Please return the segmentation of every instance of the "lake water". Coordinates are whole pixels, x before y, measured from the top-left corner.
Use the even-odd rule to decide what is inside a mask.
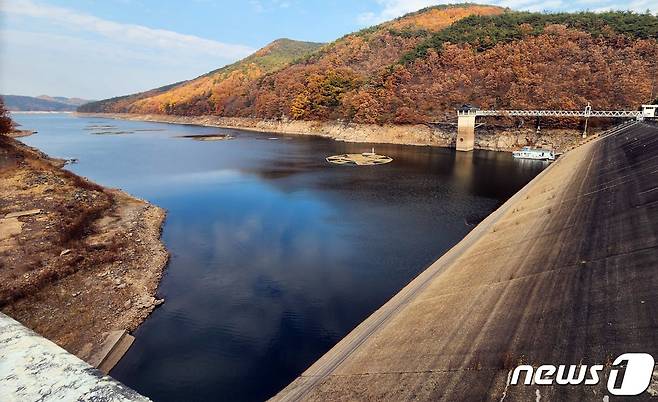
[[[80,160],[67,168],[106,186],[117,187],[168,210],[162,238],[172,255],[157,294],[167,300],[135,332],[136,342],[110,375],[157,401],[228,400],[262,400],[275,394],[443,253],[463,238],[476,224],[546,167],[542,162],[514,161],[510,154],[482,151],[463,153],[438,148],[385,145],[374,145],[377,152],[395,158],[391,164],[365,167],[329,165],[324,158],[339,153],[368,151],[372,145],[343,143],[314,137],[286,136],[193,126],[102,119],[59,114],[14,114],[14,118],[26,128],[38,130],[38,134],[21,140],[53,156]],[[180,135],[233,134],[234,140],[203,142],[179,137]],[[123,134],[93,134],[104,130]]]

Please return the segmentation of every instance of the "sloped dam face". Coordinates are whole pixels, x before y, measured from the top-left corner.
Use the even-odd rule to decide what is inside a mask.
[[[200,399],[259,400],[276,394],[364,319],[470,231],[481,220],[547,166],[542,162],[516,162],[509,154],[490,152],[457,153],[448,149],[344,143],[311,137],[284,136],[202,127],[114,120],[57,114],[36,115],[15,114],[17,122],[39,133],[21,140],[55,157],[79,159],[68,168],[105,186],[117,187],[166,209],[168,213],[162,236],[172,256],[160,286],[159,296],[167,300],[135,332],[136,342],[110,374],[139,392],[158,401],[196,400]],[[336,166],[325,162],[326,156],[369,151],[374,145],[376,152],[394,158],[391,164],[364,167]],[[234,138],[221,141],[196,141],[181,136],[221,134]]]

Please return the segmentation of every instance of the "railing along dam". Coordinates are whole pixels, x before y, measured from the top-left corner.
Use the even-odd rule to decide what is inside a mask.
[[[547,117],[570,118],[585,118],[587,123],[589,118],[620,118],[640,120],[648,119],[657,117],[658,105],[642,105],[642,110],[629,110],[595,111],[589,104],[583,111],[567,110],[482,110],[473,106],[465,105],[457,111],[458,117],[458,131],[456,147],[457,151],[473,151],[475,140],[476,117],[490,117],[494,116],[505,117]]]

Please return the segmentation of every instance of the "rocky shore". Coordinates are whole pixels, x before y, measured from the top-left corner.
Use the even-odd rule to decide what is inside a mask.
[[[18,130],[13,130],[5,135],[14,138],[26,137],[36,133],[34,132],[36,131],[28,130],[20,130],[16,129]]]
[[[151,114],[103,113],[80,113],[80,115],[119,119],[196,125],[275,133],[319,136],[347,142],[380,143],[448,147],[454,147],[456,138],[456,126],[447,124],[443,125],[384,125],[294,120],[268,120],[212,116],[183,116]],[[477,128],[475,148],[480,149],[511,152],[525,146],[547,147],[558,152],[563,152],[576,146],[581,140],[581,132],[571,129],[544,129],[538,135],[532,127],[510,128],[483,126]]]
[[[154,296],[169,255],[160,240],[161,226],[165,217],[164,210],[117,190],[104,188],[63,169],[64,161],[54,159],[5,135],[0,135],[0,186],[2,193],[0,200],[0,310],[71,352],[85,358],[100,346],[108,333],[119,330],[133,331],[162,301]]]

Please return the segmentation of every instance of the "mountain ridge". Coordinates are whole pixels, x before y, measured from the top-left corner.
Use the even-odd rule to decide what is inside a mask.
[[[94,101],[95,100],[91,100],[74,97],[70,98],[61,96],[40,95],[35,98],[43,99],[44,100],[62,103],[74,106],[80,106],[87,103]]]
[[[81,106],[92,101],[79,98],[70,98],[58,96],[54,96],[42,95],[35,97],[19,95],[0,95],[3,99],[7,110],[12,111],[74,111]]]
[[[204,97],[219,96],[224,88],[236,85],[241,81],[257,78],[269,72],[275,71],[300,57],[321,47],[323,43],[297,41],[285,38],[278,38],[246,58],[211,71],[192,79],[179,82],[140,93],[113,98],[92,103],[78,109],[82,112],[102,110],[108,112],[135,111],[154,113],[167,113],[175,110],[177,105],[193,99],[199,100]]]
[[[175,90],[163,92],[125,105],[112,103],[109,108],[99,108],[92,104],[82,107],[80,111],[101,112],[156,113],[188,116],[207,115],[269,119],[336,120],[364,123],[418,123],[451,119],[460,104],[473,103],[484,107],[581,108],[589,102],[599,108],[633,108],[655,97],[657,92],[658,20],[657,16],[629,12],[531,13],[493,6],[468,3],[431,7],[349,34],[306,53],[278,68],[258,75],[245,76],[233,86],[211,85],[195,97],[179,98],[173,103],[165,102]]]

